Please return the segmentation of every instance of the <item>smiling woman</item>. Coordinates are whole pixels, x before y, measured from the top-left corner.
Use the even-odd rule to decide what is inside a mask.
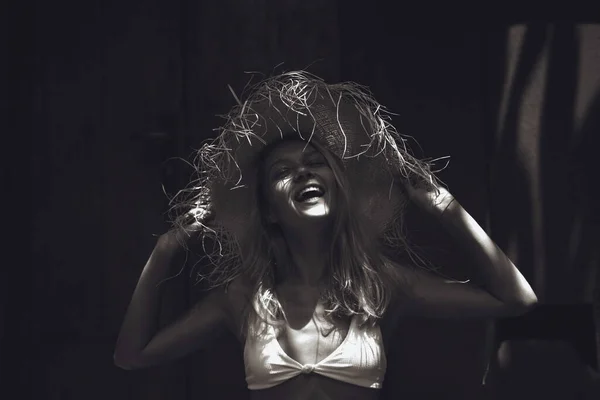
[[[195,162],[199,176],[174,200],[175,219],[173,229],[162,236],[143,271],[124,320],[115,352],[115,362],[123,368],[141,368],[172,360],[206,346],[222,329],[230,329],[243,344],[247,384],[254,399],[290,398],[357,399],[377,399],[387,368],[386,354],[398,319],[408,314],[444,317],[490,317],[522,313],[535,303],[536,296],[518,270],[436,178],[428,164],[411,156],[404,139],[395,131],[384,108],[376,102],[365,88],[353,83],[328,84],[302,71],[275,76],[255,86],[247,98],[232,109],[218,137],[198,150]],[[439,219],[477,263],[484,287],[450,284],[438,276],[415,269],[420,260],[406,243],[403,221],[404,207],[410,199]],[[158,332],[156,322],[158,307],[156,284],[165,278],[169,262],[177,251],[186,249],[191,240],[211,239],[219,245],[214,253],[205,248],[214,268],[197,277],[212,284],[209,294],[181,318]],[[401,265],[386,256],[383,247],[395,247],[413,256],[414,265]]]
[[[333,173],[322,154],[311,144],[307,144],[299,140],[279,142],[274,149],[266,152],[267,156],[264,169],[268,172],[263,174],[266,181],[262,183],[265,190],[264,196],[269,205],[270,212],[266,219],[272,222],[278,222],[287,227],[300,226],[308,217],[321,218],[329,216],[332,207],[335,203],[335,196],[336,186]]]

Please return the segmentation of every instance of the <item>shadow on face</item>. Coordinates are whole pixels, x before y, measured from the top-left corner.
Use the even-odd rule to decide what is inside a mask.
[[[299,140],[286,140],[278,143],[268,150],[263,160],[261,182],[263,199],[266,203],[266,218],[269,223],[276,223],[284,227],[291,227],[313,223],[322,224],[330,221],[334,211],[336,196],[337,186],[334,174],[324,155],[312,144]]]

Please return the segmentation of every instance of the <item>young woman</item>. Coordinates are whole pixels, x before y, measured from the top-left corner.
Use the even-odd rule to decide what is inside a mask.
[[[123,322],[115,352],[115,364],[125,369],[144,368],[173,360],[209,345],[214,337],[228,328],[243,343],[247,385],[253,399],[377,399],[382,386],[387,366],[386,355],[398,320],[408,314],[447,318],[508,316],[524,313],[538,301],[521,273],[447,190],[439,184],[428,164],[413,157],[405,146],[405,140],[393,128],[385,111],[364,88],[351,82],[332,85],[304,72],[290,72],[259,83],[245,101],[232,109],[217,139],[199,149],[195,164],[199,174],[178,206],[185,210],[176,218],[173,229],[161,236],[142,273]],[[406,243],[402,217],[406,203],[411,200],[436,218],[455,237],[458,248],[472,256],[480,286],[452,283],[417,266],[423,262]],[[156,286],[167,277],[169,265],[176,253],[195,240],[211,239],[217,251],[206,251],[215,268],[200,277],[213,283],[209,293],[183,317],[158,332],[155,319],[159,308]],[[410,254],[413,265],[398,261],[389,249]]]

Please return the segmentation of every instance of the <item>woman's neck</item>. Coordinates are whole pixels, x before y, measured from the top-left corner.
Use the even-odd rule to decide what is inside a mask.
[[[311,286],[318,285],[322,280],[326,270],[329,261],[330,249],[330,234],[326,231],[307,233],[288,231],[284,232],[289,252],[291,265],[286,270],[287,274],[283,278],[288,282],[297,286]]]

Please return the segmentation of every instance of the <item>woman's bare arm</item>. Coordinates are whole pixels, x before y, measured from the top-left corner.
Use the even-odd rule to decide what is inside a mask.
[[[407,268],[402,268],[410,287],[412,296],[403,308],[405,312],[424,315],[431,315],[451,317],[498,317],[522,314],[537,304],[537,297],[529,284],[513,263],[469,214],[444,188],[438,193],[410,188],[409,192],[413,200],[433,216],[439,219],[441,223],[456,241],[457,246],[470,255],[475,265],[473,273],[481,283],[480,287],[471,284],[449,283],[436,276]]]
[[[470,283],[450,282],[432,273],[404,266],[398,266],[408,287],[407,296],[403,297],[401,304],[397,304],[397,316],[414,316],[440,318],[497,318],[520,315],[528,311],[534,303],[516,302],[512,303],[500,300],[494,296],[487,290]]]
[[[528,309],[537,304],[538,299],[529,283],[510,259],[497,245],[469,213],[462,207],[458,201],[453,200],[445,209],[440,218],[443,226],[454,238],[457,245],[471,257],[475,267],[472,272],[485,290],[498,300],[509,306],[513,306],[517,309]]]
[[[158,316],[160,305],[160,300],[158,284],[166,277],[171,263],[176,254],[179,244],[173,234],[169,233],[160,237],[141,275],[126,313],[118,338],[114,354],[114,363],[124,369],[134,369],[157,365],[186,355],[202,347],[213,337],[227,327],[228,317],[225,294],[222,288],[214,289],[181,318],[158,332]]]

